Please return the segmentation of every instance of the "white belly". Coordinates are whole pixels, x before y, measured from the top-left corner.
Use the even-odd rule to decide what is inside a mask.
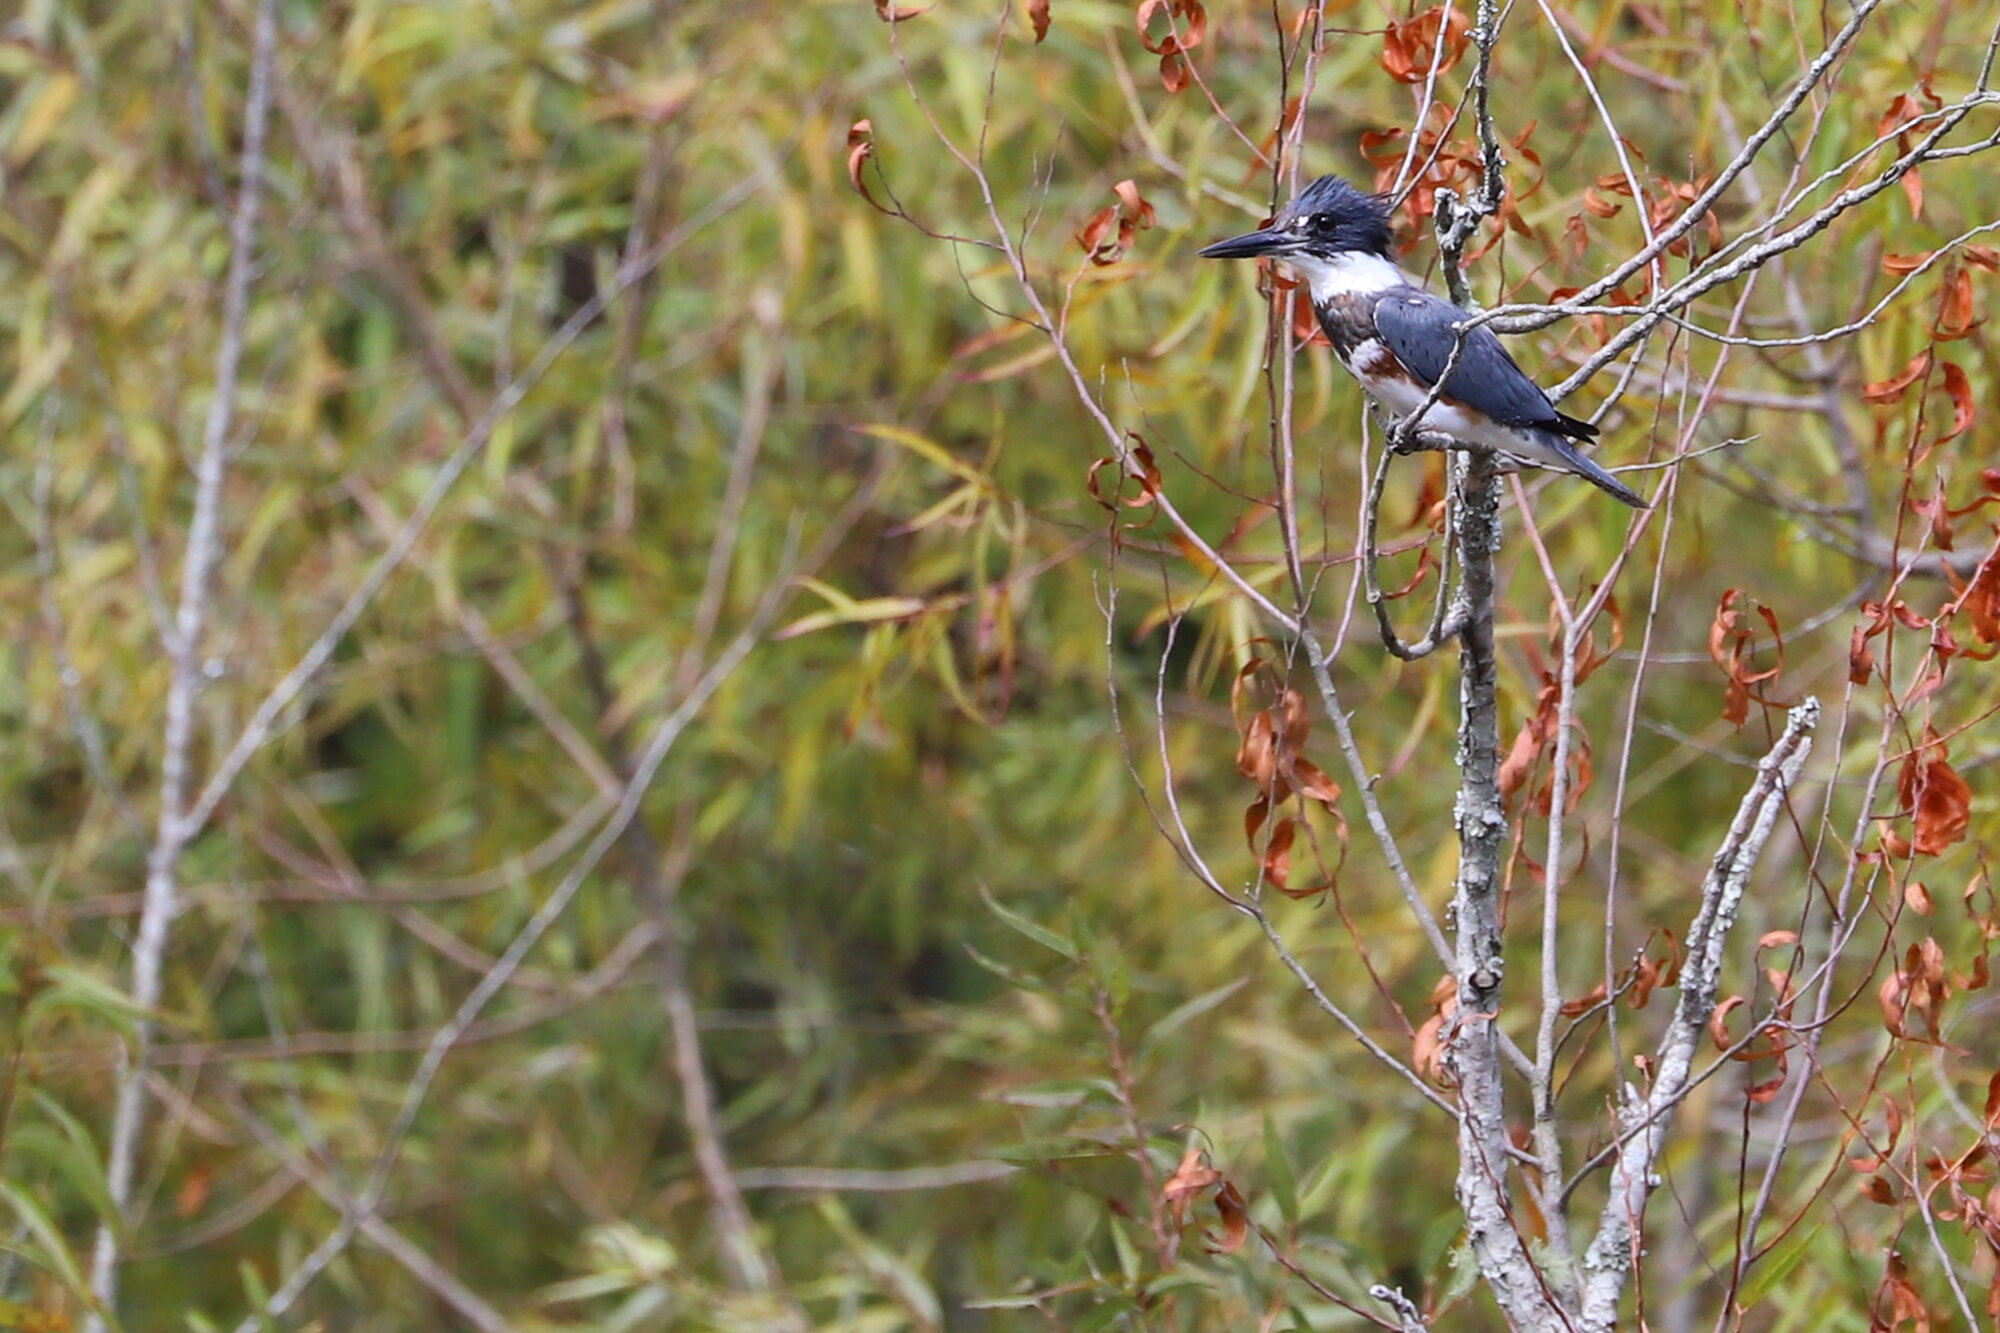
[[[1399,420],[1424,407],[1431,394],[1428,389],[1405,376],[1377,373],[1377,368],[1396,364],[1378,340],[1370,339],[1358,344],[1347,367],[1369,396]],[[1520,432],[1496,426],[1482,415],[1474,414],[1443,400],[1430,403],[1419,422],[1422,427],[1435,430],[1467,442],[1510,451],[1517,447]]]
[[[1419,419],[1420,427],[1445,434],[1461,441],[1504,453],[1529,462],[1571,471],[1569,462],[1543,433],[1501,426],[1484,416],[1442,400],[1430,404]],[[1396,364],[1377,339],[1369,339],[1357,345],[1347,367],[1370,397],[1400,421],[1424,406],[1430,395],[1428,389],[1405,376],[1376,373],[1376,367]]]

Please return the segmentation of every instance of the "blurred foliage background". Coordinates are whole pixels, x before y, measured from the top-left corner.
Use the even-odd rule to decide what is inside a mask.
[[[1265,318],[1247,267],[1201,264],[1199,244],[1250,227],[1285,193],[1255,158],[1300,80],[1282,73],[1301,12],[1218,1],[1169,79],[1155,47],[1199,7],[1052,0],[1045,41],[1027,10],[950,0],[891,25],[864,0],[280,2],[262,222],[191,755],[197,785],[369,572],[448,459],[494,424],[402,565],[188,847],[155,1014],[131,1005],[131,949],[164,761],[170,603],[194,496],[193,463],[216,382],[254,7],[28,0],[0,22],[0,848],[7,1051],[0,1327],[65,1328],[86,1318],[113,1098],[136,1020],[156,1018],[151,1108],[119,1239],[123,1328],[231,1328],[338,1228],[391,1130],[424,1048],[485,977],[601,824],[635,754],[739,635],[748,653],[680,732],[625,837],[455,1045],[395,1159],[380,1210],[404,1251],[364,1234],[274,1319],[275,1327],[1333,1328],[1355,1323],[1258,1246],[1207,1254],[1205,1201],[1170,1269],[1157,1190],[1191,1142],[1234,1182],[1290,1260],[1348,1299],[1400,1284],[1459,1327],[1496,1327],[1457,1256],[1451,1122],[1334,1028],[1249,924],[1219,907],[1183,869],[1156,822],[1167,764],[1194,839],[1226,877],[1248,881],[1241,812],[1254,792],[1236,771],[1230,687],[1266,627],[1142,508],[1117,541],[1085,475],[1109,448],[991,250],[936,238],[871,206],[849,177],[936,233],[991,239],[978,181],[941,143],[979,144],[999,212],[1052,306],[1069,294],[1066,345],[1119,428],[1141,433],[1166,492],[1260,587],[1276,591]],[[1675,928],[1761,748],[1766,710],[1739,736],[1708,648],[1726,590],[1741,588],[1772,701],[1818,690],[1843,720],[1823,738],[1816,799],[1836,812],[1834,847],[1774,843],[1746,912],[1740,990],[1759,985],[1758,934],[1793,927],[1846,866],[1887,696],[1849,681],[1851,634],[1893,590],[1883,551],[1935,548],[1952,524],[1977,563],[1988,512],[1910,506],[1941,493],[1953,508],[1994,460],[1993,274],[1971,258],[1918,275],[1878,313],[1900,277],[1884,258],[1931,251],[2000,215],[2000,185],[1976,157],[1889,189],[1774,266],[1704,297],[1696,314],[1778,338],[1866,321],[1824,344],[1739,350],[1663,328],[1604,423],[1614,465],[1747,440],[1687,463],[1617,588],[1622,645],[1579,698],[1596,774],[1572,819],[1567,991]],[[1850,11],[1783,2],[1515,6],[1494,64],[1518,225],[1482,232],[1470,279],[1482,300],[1540,300],[1589,282],[1644,241],[1619,152],[1655,199],[1713,175]],[[1900,912],[1908,867],[1878,867],[1781,1185],[1783,1219],[1805,1219],[1739,1300],[1754,1328],[1866,1328],[1890,1245],[1910,1252],[1910,1283],[1941,1303],[1948,1285],[1901,1191],[1889,1205],[1858,1195],[1839,1157],[1874,1088],[1896,1084],[1918,1126],[1978,1104],[2000,1049],[1975,993],[1947,1018],[1951,1065],[1895,1041],[1869,1003],[1884,958],[1931,937],[1962,977],[1983,952],[1978,875],[1991,805],[1990,671],[1959,662],[1896,729],[1942,731],[1971,786],[1970,835],[1924,867],[1936,913]],[[1972,4],[1890,5],[1719,209],[1722,234],[1768,216],[1771,200],[1823,171],[1823,202],[1899,100],[1974,87],[1991,14]],[[1338,893],[1272,908],[1301,963],[1393,1051],[1404,1055],[1437,975],[1354,805],[1322,719],[1309,751],[1348,791]],[[1353,620],[1337,675],[1376,789],[1421,884],[1443,902],[1454,870],[1449,658],[1399,665]],[[1648,1322],[1657,1330],[1713,1319],[1763,1139],[1745,1090],[1769,1064],[1706,1083],[1671,1145],[1672,1195],[1655,1214]],[[1547,572],[1514,516],[1502,572],[1505,739],[1533,710],[1548,665],[1549,583],[1587,589],[1621,549],[1628,516],[1584,485],[1528,477]],[[1324,49],[1304,115],[1305,169],[1393,173],[1423,92],[1384,65],[1398,4],[1326,5]],[[1300,354],[1295,428],[1306,548],[1329,555],[1316,620],[1351,616],[1360,399],[1321,347]],[[746,1284],[723,1252],[697,1160],[671,1011],[685,1000],[717,1137],[777,1279]],[[1419,570],[1436,470],[1400,466],[1384,511],[1400,584]],[[1578,1152],[1603,1144],[1614,1055],[1585,1041],[1568,1095]],[[1960,381],[1872,406],[1859,397],[1941,336]],[[1599,344],[1590,319],[1561,322],[1515,346],[1550,383]],[[1113,263],[1078,246],[1131,179],[1151,207]],[[1524,916],[1538,914],[1543,817],[1517,797]],[[1930,642],[1920,625],[1893,621],[1873,651],[1891,667]],[[1930,615],[1948,582],[1913,576],[1893,591]],[[1992,1281],[1976,1238],[1939,1242],[1972,1277]],[[1621,140],[1563,54],[1582,51]],[[1468,64],[1444,71],[1435,96],[1452,105]],[[1614,921],[1605,925],[1612,827],[1618,850]],[[1920,452],[1968,402],[1966,429]]]

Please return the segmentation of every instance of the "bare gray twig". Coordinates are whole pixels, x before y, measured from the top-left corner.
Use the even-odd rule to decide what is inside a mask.
[[[210,574],[222,543],[221,500],[244,345],[259,214],[264,190],[266,142],[276,44],[276,0],[262,0],[257,9],[238,192],[230,227],[230,261],[225,280],[214,384],[196,468],[196,497],[185,549],[173,629],[164,646],[170,669],[156,828],[146,863],[144,899],[134,943],[130,1000],[137,1013],[130,1060],[120,1079],[107,1156],[106,1187],[110,1202],[122,1215],[130,1204],[139,1148],[147,1118],[146,1075],[172,922],[179,909],[178,880],[182,853],[201,826],[185,809],[192,760],[195,703],[206,678],[202,636],[211,611]],[[92,1256],[91,1290],[97,1304],[85,1324],[90,1333],[101,1333],[117,1307],[120,1229],[107,1220],[98,1229]]]

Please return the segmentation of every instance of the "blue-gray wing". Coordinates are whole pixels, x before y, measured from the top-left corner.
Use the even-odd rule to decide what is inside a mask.
[[[1444,394],[1510,428],[1538,428],[1584,440],[1598,434],[1595,427],[1559,412],[1541,388],[1521,371],[1492,331],[1482,324],[1464,332],[1464,346],[1444,387]],[[1373,310],[1377,332],[1384,344],[1426,388],[1436,385],[1446,369],[1459,336],[1453,325],[1470,318],[1467,312],[1439,297],[1409,289],[1383,295]]]

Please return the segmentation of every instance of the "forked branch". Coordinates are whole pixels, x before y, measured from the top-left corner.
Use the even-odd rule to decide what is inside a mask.
[[[1654,1059],[1654,1079],[1647,1093],[1627,1085],[1618,1117],[1625,1142],[1612,1168],[1610,1195],[1584,1260],[1581,1327],[1589,1333],[1608,1333],[1615,1328],[1620,1298],[1636,1259],[1646,1201],[1661,1182],[1653,1169],[1667,1130],[1690,1082],[1693,1058],[1715,1008],[1724,947],[1740,907],[1748,880],[1810,753],[1821,710],[1818,701],[1810,697],[1789,712],[1786,729],[1764,759],[1704,880],[1700,902],[1687,933],[1687,952],[1676,1010]]]

